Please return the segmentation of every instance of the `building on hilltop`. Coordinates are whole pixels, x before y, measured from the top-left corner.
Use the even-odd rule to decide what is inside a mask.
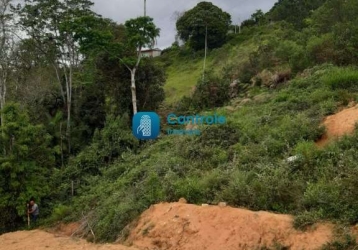
[[[155,49],[145,49],[141,51],[142,55],[142,57],[157,57],[161,55],[162,52],[163,51],[157,48],[153,48]]]

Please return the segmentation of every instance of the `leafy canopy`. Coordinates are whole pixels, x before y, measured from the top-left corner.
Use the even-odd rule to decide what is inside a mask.
[[[270,11],[268,15],[271,20],[276,21],[280,21],[284,20],[292,24],[297,28],[303,28],[305,25],[305,19],[309,17],[312,12],[324,4],[327,0],[279,0]]]
[[[189,43],[190,47],[196,50],[205,49],[206,26],[208,31],[208,48],[214,48],[219,47],[225,43],[228,32],[230,27],[231,21],[231,16],[227,13],[222,10],[218,7],[209,2],[200,2],[197,6],[190,10],[184,13],[178,20],[176,24],[177,29],[179,37],[184,41]]]
[[[39,201],[50,192],[50,186],[48,179],[54,164],[56,149],[51,147],[51,142],[52,138],[46,131],[44,126],[32,124],[26,111],[21,109],[20,105],[8,103],[2,111],[3,116],[6,122],[2,129],[2,133],[0,133],[0,147],[1,151],[0,158],[0,212],[3,216],[3,220],[0,220],[0,232],[6,229],[16,228],[16,224],[20,221],[26,210],[25,209],[26,202],[29,197],[34,196]]]
[[[154,45],[156,37],[160,36],[160,29],[156,27],[153,21],[153,18],[149,17],[145,16],[147,17],[140,17],[126,21],[125,24],[128,40],[129,45],[134,47],[136,48],[151,47]]]
[[[58,59],[67,60],[69,56],[74,56],[74,54],[78,52],[78,45],[77,41],[79,41],[81,45],[87,45],[89,38],[83,39],[79,36],[88,35],[89,30],[93,29],[94,23],[98,26],[103,24],[99,22],[100,17],[91,10],[93,3],[87,0],[68,0],[64,1],[56,0],[26,0],[23,5],[19,4],[12,10],[19,15],[19,24],[29,36],[30,36],[37,42],[37,46],[40,47],[42,52],[56,60]]]

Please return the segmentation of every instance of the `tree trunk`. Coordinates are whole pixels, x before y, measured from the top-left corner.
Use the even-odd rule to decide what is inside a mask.
[[[1,115],[1,130],[3,140],[5,136],[4,130],[5,122],[4,113],[3,115],[3,110],[5,105],[6,89],[6,83],[4,82],[2,82],[1,91],[0,109]],[[6,155],[6,147],[4,146],[3,150],[3,154]]]
[[[3,60],[2,65],[0,65],[1,70],[0,73],[0,98],[1,120],[1,125],[2,129],[4,125],[5,124],[4,117],[2,112],[5,105],[6,93],[6,86],[8,77],[9,67],[9,61],[10,61],[8,57],[9,48],[6,48],[6,43],[9,38],[6,31],[7,30],[7,26],[8,24],[5,15],[9,6],[10,1],[1,1],[0,18],[1,37],[0,46],[0,55],[2,62]]]
[[[142,52],[142,48],[143,47],[139,46],[138,51],[137,60],[136,64],[133,69],[130,69],[127,65],[127,67],[131,73],[131,86],[132,100],[133,110],[133,114],[134,116],[137,112],[137,105],[136,88],[136,83],[135,78],[136,72],[139,66],[141,59],[142,55],[141,50]]]
[[[61,166],[63,169],[64,165],[64,161],[63,148],[63,143],[62,128],[62,120],[60,123],[60,139],[61,155]]]
[[[206,66],[207,50],[207,32],[208,34],[207,30],[207,26],[206,26],[205,41],[205,54],[204,59],[203,74],[203,83],[205,80],[205,74]]]
[[[6,79],[7,77],[4,73],[4,79],[0,79],[0,92],[1,90],[0,97],[0,101],[1,119],[1,126],[2,128],[5,124],[4,116],[3,115],[3,111],[2,113],[4,106],[5,108],[6,98],[6,90],[7,92],[6,83]],[[3,69],[6,70],[8,69]]]
[[[73,74],[72,69],[72,65],[73,61],[71,61],[69,67],[68,71],[67,73],[66,68],[64,69],[66,84],[66,90],[67,110],[67,130],[66,132],[68,144],[68,152],[70,155],[71,151],[71,120],[72,100],[72,76]]]
[[[68,151],[70,154],[71,150],[71,100],[67,100],[67,128],[66,133],[68,144]]]
[[[134,116],[137,112],[137,106],[136,89],[135,76],[136,72],[136,68],[135,67],[132,71],[131,69],[131,86],[132,100],[133,110],[133,114]]]

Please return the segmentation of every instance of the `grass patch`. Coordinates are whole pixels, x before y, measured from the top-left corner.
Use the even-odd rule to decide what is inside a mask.
[[[321,214],[318,212],[308,212],[306,211],[302,213],[296,216],[295,215],[293,226],[294,224],[294,228],[300,230],[304,230],[308,227],[318,222],[322,219],[322,214]]]
[[[323,83],[335,90],[338,89],[343,89],[357,91],[358,89],[358,70],[355,68],[351,67],[348,67],[344,68],[336,68],[331,71],[327,72],[322,78]]]
[[[176,103],[184,96],[190,96],[194,86],[195,86],[202,75],[203,71],[204,56],[191,58],[189,54],[185,56],[178,56],[173,59],[171,64],[167,67],[167,81],[164,87],[166,98],[165,103],[168,105]],[[230,71],[230,74],[237,75],[239,71],[243,70],[242,66],[248,59],[251,53],[257,49],[257,41],[251,37],[251,30],[249,30],[244,33],[234,38],[227,44],[220,48],[209,50],[206,63],[206,69],[211,72],[217,74],[224,72],[224,74],[229,73],[225,71]]]
[[[171,104],[175,103],[180,100],[183,96],[189,96],[197,82],[202,73],[203,65],[202,59],[201,61],[196,59],[193,61],[190,60],[181,62],[176,62],[167,69],[167,74],[168,76],[167,81],[164,87],[165,92],[166,96],[166,101],[165,99],[166,104]]]
[[[356,238],[352,235],[350,231],[350,227],[348,226],[338,225],[340,226],[336,226],[335,231],[334,239],[330,242],[324,245],[321,249],[322,250],[353,250],[358,249],[358,245],[356,241]]]

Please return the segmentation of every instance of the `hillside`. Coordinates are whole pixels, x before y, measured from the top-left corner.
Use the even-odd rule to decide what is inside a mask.
[[[164,122],[159,140],[144,143],[138,151],[128,150],[138,145],[126,136],[131,132],[122,125],[106,126],[89,147],[85,148],[72,164],[66,174],[82,180],[89,184],[80,189],[72,207],[87,214],[95,211],[90,220],[99,238],[104,241],[116,241],[119,232],[126,237],[130,234],[125,227],[152,204],[165,201],[175,201],[184,196],[192,204],[226,202],[232,206],[245,207],[254,211],[262,210],[295,215],[294,223],[296,228],[303,228],[321,220],[328,220],[351,224],[356,224],[358,207],[355,201],[356,191],[357,131],[352,128],[357,119],[353,116],[346,136],[336,138],[324,147],[316,147],[330,132],[329,124],[325,129],[324,120],[358,102],[358,69],[350,64],[354,59],[344,50],[349,48],[331,42],[332,37],[340,35],[339,30],[327,31],[320,24],[325,21],[333,3],[329,2],[313,12],[310,20],[311,26],[303,30],[284,22],[265,22],[261,25],[248,25],[243,28],[243,33],[234,35],[222,47],[209,51],[205,82],[200,81],[202,72],[203,51],[194,52],[190,49],[174,47],[167,50],[162,57],[155,61],[167,69],[166,100],[159,111]],[[170,112],[181,114],[215,114],[225,116],[227,121],[225,125],[201,125],[195,127],[201,131],[201,136],[166,135],[166,115]],[[116,148],[107,136],[121,130],[120,144],[127,148],[119,151],[120,157],[107,165],[100,156],[92,155],[100,145],[106,145],[103,154]],[[98,162],[104,162],[99,175],[88,174]],[[336,25],[351,25],[352,15],[336,21]],[[236,95],[230,96],[230,83],[237,81]],[[351,44],[353,38],[345,36],[341,43]],[[183,125],[174,127],[183,130]],[[59,211],[68,209],[65,205]],[[92,167],[83,169],[77,166]],[[65,215],[68,220],[74,217]],[[347,2],[345,7],[354,2]]]
[[[331,225],[325,224],[316,225],[305,232],[298,231],[292,228],[292,217],[287,215],[281,215],[264,212],[253,212],[242,209],[236,209],[228,207],[210,206],[199,206],[177,203],[169,203],[163,204],[153,205],[141,215],[137,225],[131,232],[126,242],[141,249],[161,249],[200,250],[204,249],[211,250],[218,250],[271,249],[283,249],[286,247],[293,250],[307,249],[305,250],[318,249],[326,245],[334,238]]]
[[[204,62],[203,64],[204,51],[200,51],[192,55],[185,51],[178,50],[170,51],[169,52],[165,53],[160,60],[167,68],[166,72],[167,74],[167,80],[165,86],[164,86],[166,98],[165,102],[167,105],[174,104],[180,100],[184,95],[189,97],[198,81],[202,77]],[[233,65],[239,65],[245,63],[249,58],[249,54],[256,50],[259,44],[250,35],[255,32],[248,30],[244,30],[240,36],[235,37],[227,44],[220,48],[210,51],[206,63],[207,68],[212,69],[217,73],[219,73],[226,67]]]
[[[336,139],[345,135],[349,135],[350,133],[354,132],[356,126],[358,114],[358,105],[354,106],[355,104],[354,102],[349,104],[351,107],[343,110],[333,115],[326,117],[323,123],[326,129],[325,133],[319,141],[317,141],[317,145],[321,147],[325,146]]]
[[[247,210],[228,207],[223,204],[219,206],[204,204],[200,206],[185,204],[181,198],[180,203],[164,203],[153,205],[140,216],[139,220],[128,226],[130,230],[128,239],[123,244],[130,247],[126,247],[117,243],[113,244],[93,244],[71,236],[78,229],[80,225],[65,225],[50,230],[50,232],[45,232],[40,230],[26,231],[5,234],[0,236],[0,248],[10,250],[20,250],[34,248],[39,250],[46,249],[62,250],[67,249],[110,249],[117,250],[154,249],[213,250],[226,250],[265,249],[281,249],[288,248],[293,250],[310,249],[318,249],[324,246],[328,247],[331,242],[345,244],[344,237],[340,238],[335,233],[331,224],[317,224],[304,231],[295,230],[292,226],[292,216],[276,214],[265,212],[252,212]]]
[[[308,225],[323,219],[342,220],[346,222],[354,223],[355,205],[355,173],[357,141],[357,131],[323,148],[317,148],[315,142],[320,140],[326,131],[322,125],[325,117],[334,113],[356,98],[356,93],[352,93],[347,97],[334,90],[326,78],[330,71],[335,75],[348,70],[329,65],[324,65],[305,72],[304,74],[278,90],[267,90],[255,88],[249,91],[247,97],[233,100],[230,106],[216,109],[215,113],[227,116],[228,124],[221,126],[198,126],[203,131],[200,137],[184,136],[162,136],[159,140],[151,143],[138,154],[127,153],[122,155],[122,159],[103,170],[101,176],[87,177],[86,182],[97,184],[81,190],[82,195],[76,199],[75,207],[88,212],[94,209],[95,213],[91,220],[99,238],[106,240],[115,240],[119,232],[141,212],[152,204],[164,201],[172,201],[184,197],[191,203],[198,204],[225,201],[234,206],[242,206],[254,210],[264,210],[297,215],[295,223],[298,227]],[[285,160],[291,156],[299,156],[292,162]],[[94,203],[103,205],[93,207]]]
[[[357,0],[280,1],[266,14],[259,10],[242,23],[242,32],[234,34],[229,14],[208,2],[200,3],[181,17],[182,45],[175,43],[156,58],[142,58],[140,51],[144,44],[150,46],[160,33],[151,17],[146,16],[130,19],[122,25],[91,12],[90,6],[53,0],[44,5],[37,1],[40,15],[34,19],[35,6],[19,8],[5,18],[21,17],[19,25],[23,30],[32,29],[29,40],[14,44],[14,51],[1,52],[8,64],[0,67],[0,86],[1,125],[0,144],[3,148],[0,160],[0,233],[7,249],[23,249],[30,238],[43,239],[44,245],[50,248],[127,249],[120,244],[94,245],[75,238],[57,237],[56,225],[79,225],[76,236],[100,244],[119,242],[140,249],[205,249],[263,249],[355,249],[358,218],[358,154],[358,14]],[[36,202],[40,208],[39,225],[33,223],[36,218],[32,215],[30,229],[42,228],[51,232],[33,231],[6,232],[28,229],[26,211],[29,201],[31,206]],[[158,138],[140,141],[138,134],[145,125],[151,128],[160,125]],[[8,82],[9,100],[1,107],[1,85]],[[203,42],[208,39],[212,47],[208,48],[205,72]],[[43,25],[53,23],[53,32],[60,37],[50,37]],[[151,111],[158,113],[149,119],[136,112]],[[62,53],[65,45],[74,53]],[[223,201],[227,206],[215,206]],[[213,11],[208,19],[208,8]],[[78,9],[74,14],[72,4]]]

